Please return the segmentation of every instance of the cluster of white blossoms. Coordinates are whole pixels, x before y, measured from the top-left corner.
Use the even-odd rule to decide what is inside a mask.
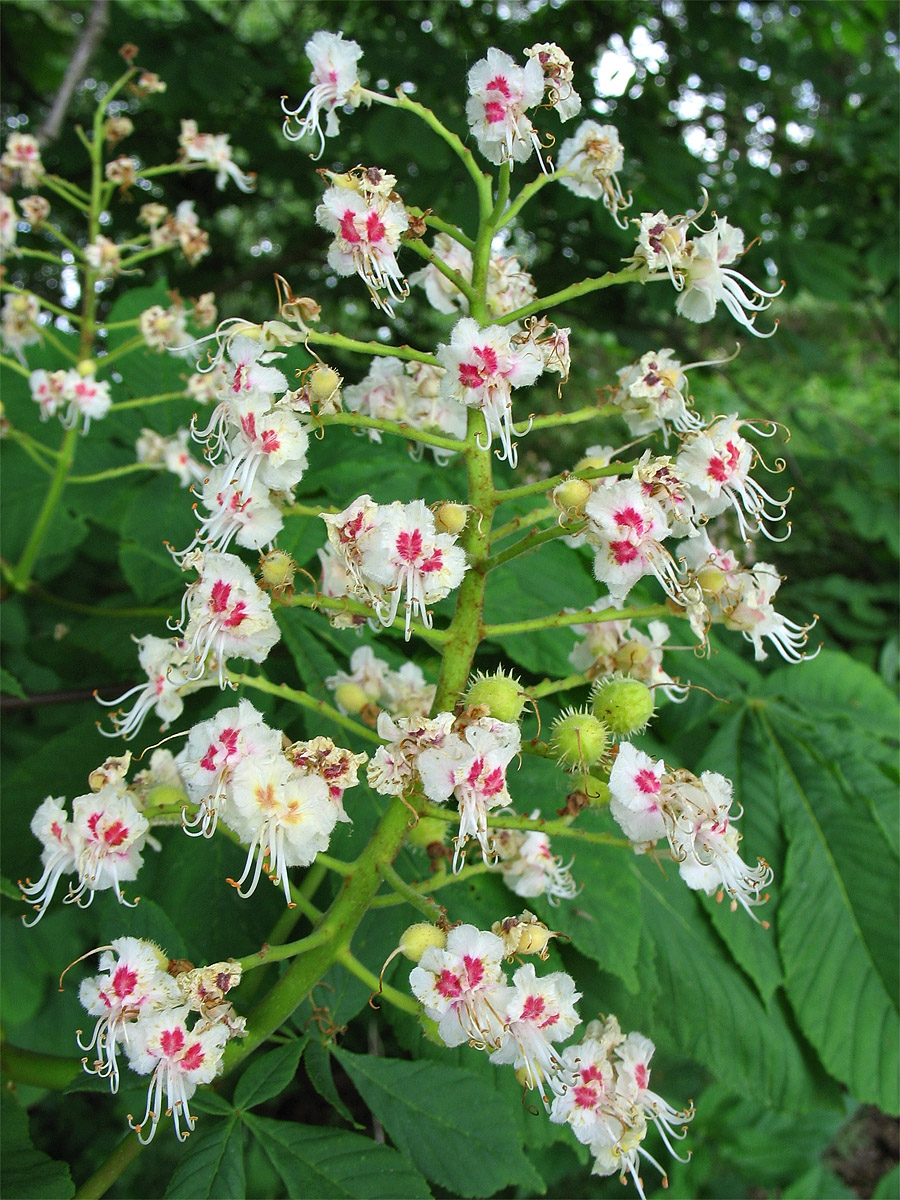
[[[345,174],[323,173],[330,183],[315,214],[317,224],[335,236],[328,252],[328,265],[341,277],[358,274],[366,284],[374,305],[393,317],[392,301],[401,302],[409,295],[409,286],[397,263],[396,256],[402,236],[409,228],[409,217],[401,199],[394,189],[396,177],[376,167],[356,169]]]
[[[318,853],[327,849],[336,822],[349,820],[342,803],[343,792],[357,783],[357,770],[367,757],[336,747],[330,739],[321,737],[283,747],[282,732],[269,728],[249,701],[243,700],[234,708],[225,709],[193,727],[177,761],[189,798],[198,806],[194,817],[184,816],[185,831],[210,837],[220,819],[249,847],[243,874],[232,883],[243,898],[254,893],[263,871],[283,890],[287,903],[291,905],[289,868],[310,865]]]
[[[609,402],[619,408],[631,434],[635,437],[643,437],[657,430],[663,431],[667,445],[669,427],[680,433],[689,433],[702,428],[702,418],[689,407],[690,397],[686,395],[687,379],[685,372],[695,366],[712,364],[705,363],[681,364],[674,356],[674,350],[662,349],[658,352],[647,352],[635,363],[623,368],[617,372],[619,383],[609,391]]]
[[[536,285],[515,254],[502,249],[492,248],[489,260],[486,287],[486,294],[489,312],[496,318],[513,312],[534,300],[537,294]],[[432,263],[409,277],[409,284],[423,287],[428,302],[438,311],[450,315],[457,312],[467,314],[469,310],[468,298],[452,279]],[[449,271],[458,275],[463,283],[471,284],[473,264],[471,251],[448,234],[441,232],[433,238],[433,252]]]
[[[221,1072],[224,1047],[230,1038],[245,1036],[245,1018],[238,1016],[226,995],[241,982],[241,966],[231,960],[197,968],[183,960],[170,960],[155,944],[132,937],[119,937],[98,951],[100,974],[81,981],[78,998],[89,1015],[98,1019],[86,1045],[78,1035],[79,1048],[95,1057],[82,1059],[85,1071],[108,1079],[113,1094],[119,1089],[118,1048],[123,1047],[129,1066],[136,1074],[150,1077],[145,1115],[137,1125],[129,1115],[129,1123],[144,1146],[152,1140],[162,1115],[172,1116],[177,1139],[183,1142],[195,1126],[196,1118],[190,1111],[189,1101],[199,1085],[208,1084]],[[189,1028],[190,1013],[198,1014]]]
[[[436,691],[435,685],[427,682],[420,667],[410,660],[394,671],[387,662],[377,657],[370,646],[361,646],[354,651],[350,659],[350,672],[340,671],[325,679],[325,684],[333,693],[336,706],[345,715],[361,714],[367,718],[376,719],[378,709],[383,709],[392,717],[426,717],[430,711]]]
[[[185,428],[178,429],[175,434],[167,437],[161,435],[148,428],[144,428],[135,445],[136,462],[151,466],[156,466],[174,473],[183,487],[188,487],[193,483],[203,480],[206,474],[205,466],[192,457],[188,444],[191,432]]]
[[[772,601],[783,579],[774,565],[763,562],[742,565],[731,550],[717,548],[704,532],[699,537],[682,544],[679,550],[700,589],[701,596],[688,605],[687,614],[696,635],[703,640],[710,623],[723,623],[727,629],[740,631],[746,640],[753,644],[756,661],[764,660],[767,656],[762,640],[769,639],[786,661],[798,662],[816,656],[821,646],[811,654],[803,652],[813,623],[802,626],[775,612]]]
[[[636,852],[643,853],[664,837],[668,842],[682,877],[690,889],[730,897],[732,911],[740,904],[747,912],[769,898],[763,891],[772,882],[773,872],[762,858],[752,869],[738,855],[740,836],[732,819],[733,787],[729,779],[715,772],[703,772],[699,778],[685,769],[668,770],[663,760],[655,760],[626,741],[621,744],[609,778],[611,814],[634,844]]]
[[[489,1053],[491,1063],[513,1066],[526,1089],[537,1089],[552,1122],[570,1126],[578,1140],[589,1147],[594,1157],[593,1174],[631,1176],[641,1197],[645,1197],[638,1169],[642,1156],[659,1170],[666,1185],[665,1171],[643,1146],[650,1122],[658,1128],[669,1151],[676,1157],[671,1141],[685,1136],[681,1127],[692,1119],[693,1108],[678,1111],[650,1089],[649,1061],[656,1047],[638,1032],[623,1036],[615,1016],[589,1023],[581,1041],[562,1050],[561,1046],[581,1022],[575,1005],[581,997],[571,976],[562,971],[538,976],[532,963],[519,966],[509,981],[502,962],[532,952],[545,959],[547,939],[553,934],[526,912],[521,917],[495,923],[491,933],[467,924],[456,926],[434,944],[426,945],[410,975],[410,987],[429,1018],[437,1022],[440,1039],[449,1047],[466,1044]]]
[[[687,689],[665,671],[662,665],[664,647],[672,632],[666,623],[658,620],[649,621],[646,633],[634,627],[630,618],[585,623],[572,626],[572,631],[582,637],[568,656],[568,660],[576,670],[600,678],[616,674],[639,680],[652,689],[658,689],[671,700],[678,701],[686,699]],[[611,597],[605,596],[589,607],[599,614],[615,606]]]
[[[771,292],[761,289],[731,265],[740,259],[745,251],[743,231],[717,216],[712,229],[692,238],[687,235],[698,218],[678,217],[670,218],[660,210],[655,213],[644,213],[635,222],[639,227],[637,248],[630,261],[646,268],[652,278],[661,272],[668,275],[679,294],[675,311],[689,320],[702,323],[712,320],[720,300],[737,323],[756,336],[769,338],[774,332],[777,324],[767,333],[761,333],[755,326],[756,318],[784,288]]]
[[[155,202],[142,205],[138,215],[138,221],[148,228],[151,248],[179,246],[187,261],[193,265],[210,252],[209,235],[199,227],[193,200],[182,200],[172,214],[165,205]]]
[[[147,716],[152,712],[161,720],[160,732],[165,731],[183,712],[183,698],[194,691],[217,682],[219,665],[214,656],[209,656],[204,660],[202,672],[198,675],[194,655],[188,642],[181,638],[165,639],[150,634],[134,640],[139,647],[138,656],[139,664],[147,677],[146,683],[139,683],[109,702],[98,698],[98,702],[115,710],[111,716],[113,731],[98,730],[104,736],[121,736],[128,741],[136,736]],[[135,696],[134,704],[127,713],[121,711],[120,705]]]
[[[632,204],[631,195],[624,195],[617,173],[624,167],[624,151],[616,129],[610,125],[602,125],[590,120],[582,123],[571,138],[564,140],[556,164],[556,173],[561,185],[576,195],[592,199],[600,199],[619,227],[625,230],[629,222],[619,215]]]
[[[7,139],[5,150],[0,159],[0,175],[4,188],[18,184],[27,189],[39,187],[46,172],[40,156],[40,145],[33,136],[21,133],[13,133]]]
[[[216,187],[220,190],[224,189],[230,177],[241,191],[247,193],[252,192],[255,187],[255,173],[244,174],[233,161],[228,135],[222,134],[215,135],[199,132],[197,122],[189,119],[182,119],[179,141],[181,159],[187,163],[201,163],[216,171]]]
[[[230,341],[227,352],[230,363],[222,381],[219,400],[205,429],[194,429],[194,438],[203,444],[205,456],[212,466],[199,491],[200,502],[207,511],[191,544],[178,556],[184,559],[199,546],[224,552],[234,539],[239,546],[256,550],[271,545],[283,525],[282,506],[291,501],[291,489],[300,481],[307,465],[308,435],[304,417],[293,410],[285,374],[269,363],[281,356],[266,349],[262,341],[238,335]]]
[[[443,804],[452,799],[458,804],[460,819],[453,862],[454,871],[460,870],[469,838],[477,839],[485,862],[493,866],[496,856],[493,834],[487,823],[488,814],[512,804],[506,782],[506,770],[521,748],[521,735],[517,723],[500,721],[488,715],[475,716],[441,711],[433,717],[393,718],[385,711],[377,719],[377,732],[384,742],[371,758],[366,772],[370,785],[381,794],[399,796],[416,786],[434,803]]]
[[[58,414],[64,428],[71,429],[83,420],[83,433],[87,433],[92,420],[99,420],[106,416],[112,403],[109,382],[95,380],[92,370],[85,373],[78,369],[60,370],[50,372],[40,369],[30,372],[29,381],[32,398],[39,407],[41,419],[45,421]],[[87,362],[84,366],[93,367],[92,363]]]
[[[463,405],[443,393],[441,386],[443,370],[430,365],[387,357],[374,358],[368,372],[361,382],[344,388],[342,394],[345,409],[363,416],[404,424],[415,430],[463,441],[466,433],[466,411]],[[438,446],[431,446],[436,463],[443,465],[453,454],[452,450]],[[371,440],[380,443],[383,435],[376,427],[365,430]],[[420,458],[424,449],[423,444],[410,442],[411,453]]]
[[[35,925],[44,914],[63,875],[76,875],[78,880],[70,885],[64,903],[87,907],[92,903],[96,892],[113,889],[119,902],[134,907],[125,898],[121,885],[134,880],[143,861],[142,852],[148,841],[149,824],[142,812],[141,796],[124,781],[132,758],[129,752],[122,757],[109,759],[89,777],[90,792],[73,800],[71,815],[66,811],[64,798],[47,797],[38,807],[31,822],[31,831],[42,845],[41,860],[44,869],[39,879],[33,883],[28,879],[20,883],[23,898],[36,910],[37,916],[25,925]]]
[[[578,886],[570,874],[571,863],[564,865],[563,860],[553,853],[549,836],[538,830],[497,829],[492,835],[492,848],[497,857],[497,868],[506,886],[515,894],[524,898],[546,895],[549,903],[555,906],[563,899],[573,899],[578,893]],[[540,810],[536,809],[529,816],[533,820],[540,816]]]
[[[412,618],[417,617],[427,629],[432,626],[432,618],[428,606],[444,598],[460,584],[467,567],[465,555],[452,534],[437,531],[434,515],[421,499],[406,504],[396,501],[388,505],[377,505],[368,494],[360,497],[339,514],[321,514],[327,528],[331,554],[322,562],[326,595],[345,595],[373,608],[381,625],[388,626],[394,622],[402,599],[405,610],[405,638],[409,641]]]

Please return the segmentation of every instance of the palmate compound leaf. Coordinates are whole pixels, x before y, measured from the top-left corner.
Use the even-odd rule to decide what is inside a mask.
[[[289,1042],[253,1060],[238,1082],[234,1095],[234,1107],[244,1111],[280,1094],[294,1078],[307,1039],[303,1037]]]
[[[189,1140],[184,1154],[169,1183],[165,1193],[165,1198],[179,1198],[190,1197],[194,1200],[239,1200],[247,1194],[243,1154],[243,1130],[237,1113],[222,1121],[209,1120]]]
[[[488,1196],[509,1184],[517,1184],[543,1193],[545,1186],[524,1155],[511,1119],[504,1116],[504,1104],[499,1094],[471,1072],[426,1061],[416,1062],[361,1056],[337,1049],[333,1051],[375,1117],[379,1120],[400,1152],[438,1185],[465,1197]]]
[[[2,1097],[2,1120],[0,1124],[2,1135],[2,1169],[0,1175],[3,1196],[23,1200],[66,1200],[74,1195],[75,1189],[66,1164],[54,1160],[33,1146],[30,1136],[28,1114],[4,1087]]]
[[[839,1105],[838,1089],[826,1076],[797,1035],[783,997],[774,996],[767,1009],[750,980],[732,960],[695,895],[684,886],[674,863],[656,863],[645,857],[636,859],[633,866],[641,882],[645,925],[654,941],[661,1000],[657,1003],[655,1032],[666,1046],[706,1066],[715,1077],[735,1090],[782,1110],[805,1111]],[[736,920],[749,919],[741,910],[730,915]]]
[[[423,1176],[395,1150],[354,1133],[263,1118],[250,1113],[244,1116],[245,1126],[256,1139],[260,1148],[282,1181],[290,1200],[372,1200],[419,1200],[431,1195]]]
[[[896,1064],[900,1048],[898,1030],[897,860],[868,804],[833,758],[841,731],[825,726],[820,730],[799,721],[784,707],[774,705],[757,713],[778,755],[778,792],[788,843],[782,901],[778,909],[777,928],[787,993],[801,1027],[818,1052],[826,1069],[848,1086],[855,1097],[894,1113],[900,1111]]]

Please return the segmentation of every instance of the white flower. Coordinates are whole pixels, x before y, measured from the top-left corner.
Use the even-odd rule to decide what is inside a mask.
[[[15,250],[17,234],[17,224],[18,216],[14,201],[4,191],[0,196],[0,256]]]
[[[672,349],[662,349],[657,352],[647,352],[635,363],[618,371],[619,385],[610,393],[610,402],[619,407],[631,434],[636,437],[642,437],[658,429],[662,429],[668,439],[668,424],[681,433],[693,432],[702,427],[702,421],[688,406],[686,368],[676,359]]]
[[[270,597],[259,588],[247,566],[233,555],[214,552],[194,552],[191,564],[199,572],[199,578],[188,587],[183,601],[181,626],[189,654],[197,664],[188,678],[197,679],[204,673],[207,655],[213,654],[218,664],[220,686],[225,687],[225,660],[230,657],[246,658],[257,663],[262,662],[280,638],[280,632],[272,614]]]
[[[556,43],[538,43],[526,49],[525,54],[528,59],[536,59],[542,68],[548,104],[556,110],[562,122],[570,119],[581,111],[582,103],[580,96],[573,87],[573,62]]]
[[[141,854],[149,829],[149,823],[137,809],[121,783],[107,785],[98,791],[76,798],[73,802],[73,829],[77,842],[76,863],[79,879],[77,887],[71,888],[65,902],[75,902],[81,907],[90,906],[96,892],[113,888],[119,902],[126,904],[120,883],[134,880],[143,861]]]
[[[0,164],[8,169],[24,188],[31,189],[39,186],[45,173],[45,169],[41,160],[39,144],[35,138],[28,134],[14,133],[8,137],[5,151],[0,160]]]
[[[438,1022],[440,1038],[448,1048],[470,1042],[493,1048],[498,1046],[503,1035],[504,1013],[503,1006],[509,989],[505,986],[501,963],[505,953],[503,941],[492,933],[480,931],[472,925],[464,924],[449,930],[445,949],[429,946],[410,975],[410,987],[430,1018]]]
[[[200,162],[205,163],[217,172],[216,179],[216,187],[220,190],[224,190],[228,178],[231,178],[242,192],[249,193],[255,189],[255,173],[244,174],[233,161],[228,135],[222,134],[215,135],[199,132],[196,120],[182,120],[179,141],[183,158],[188,162]]]
[[[39,406],[41,420],[45,421],[56,414],[66,402],[65,396],[68,372],[64,370],[59,370],[51,372],[41,369],[30,372],[29,382],[32,398]]]
[[[676,597],[680,589],[674,561],[661,544],[671,531],[662,508],[657,501],[647,496],[640,483],[634,480],[616,480],[594,488],[585,506],[588,523],[585,533],[588,543],[595,548],[594,574],[597,579],[607,585],[614,600],[620,603],[639,579],[648,574],[654,574],[668,595]]]
[[[582,123],[572,137],[563,142],[556,165],[556,172],[561,184],[576,195],[601,200],[620,228],[627,228],[628,221],[618,215],[631,205],[631,195],[624,196],[617,174],[624,165],[624,152],[615,127],[588,120]]]
[[[196,1119],[190,1112],[188,1101],[200,1084],[211,1082],[221,1070],[223,1050],[230,1030],[222,1023],[190,1031],[185,1023],[190,1009],[185,1007],[149,1014],[134,1026],[128,1048],[129,1066],[138,1074],[153,1074],[148,1089],[147,1107],[142,1121],[137,1126],[129,1116],[129,1123],[136,1132],[142,1145],[149,1144],[155,1133],[162,1114],[172,1115],[177,1139],[183,1142],[193,1129]],[[181,1127],[182,1119],[187,1124],[186,1130]],[[144,1131],[149,1121],[149,1132]]]
[[[502,445],[501,460],[505,459],[514,467],[517,461],[516,448],[512,438],[516,431],[512,421],[511,389],[533,384],[543,370],[542,356],[534,346],[516,345],[505,327],[493,326],[481,329],[473,318],[463,318],[454,326],[449,344],[438,345],[437,359],[447,372],[442,381],[442,391],[447,397],[483,412],[487,429],[487,443],[480,448],[489,449],[494,434],[500,437]]]
[[[760,333],[755,326],[756,315],[770,306],[771,300],[781,293],[783,286],[774,292],[766,292],[729,265],[744,254],[744,236],[741,229],[731,226],[725,218],[716,218],[714,229],[693,240],[689,253],[683,261],[684,285],[676,304],[676,312],[692,321],[702,323],[712,319],[718,302],[722,302],[736,321],[757,337],[770,337],[775,331],[777,324],[767,333]]]
[[[503,1039],[499,1048],[491,1054],[491,1061],[497,1065],[508,1064],[523,1072],[526,1088],[540,1088],[545,1107],[549,1110],[550,1102],[543,1088],[545,1082],[555,1092],[564,1092],[568,1083],[560,1073],[560,1060],[552,1044],[567,1039],[581,1021],[574,1006],[582,995],[576,991],[573,979],[565,972],[555,972],[537,979],[533,965],[529,963],[520,967],[513,976],[513,987],[508,990],[505,1007],[506,1021]]]
[[[42,844],[41,861],[44,869],[39,879],[34,884],[28,879],[19,883],[23,900],[27,900],[38,913],[32,921],[22,921],[29,927],[37,923],[44,914],[53,896],[60,877],[76,871],[76,857],[80,842],[77,834],[64,808],[64,798],[47,797],[37,808],[30,825],[31,831]]]
[[[468,301],[462,292],[440,271],[432,263],[409,276],[409,284],[423,287],[429,303],[438,311],[449,315],[458,312],[468,312]],[[434,254],[452,271],[456,271],[465,282],[470,283],[472,271],[472,256],[469,250],[445,233],[441,232],[435,235],[433,245]]]
[[[98,698],[98,703],[118,710],[110,716],[115,729],[111,732],[100,729],[102,736],[121,736],[127,741],[136,736],[148,714],[153,710],[162,721],[159,731],[165,731],[183,712],[183,696],[213,682],[212,672],[217,668],[214,662],[206,662],[200,677],[195,672],[196,665],[185,640],[158,638],[152,634],[135,640],[139,648],[139,664],[147,676],[147,683],[137,685],[110,702]],[[137,697],[130,711],[123,715],[117,708],[133,695]]]
[[[395,259],[401,237],[408,227],[409,219],[403,204],[394,193],[384,196],[364,196],[356,189],[345,187],[329,187],[315,213],[317,224],[335,236],[328,253],[328,264],[340,276],[359,275],[367,285],[374,304],[392,317],[391,300],[403,301],[409,293],[409,287]],[[386,290],[388,300],[379,294]]]
[[[360,86],[357,64],[363,52],[357,42],[344,39],[342,35],[319,30],[305,45],[305,51],[313,66],[310,81],[313,86],[296,109],[288,109],[285,96],[281,98],[282,109],[285,114],[283,132],[288,139],[294,141],[315,132],[319,139],[319,151],[312,157],[319,158],[323,152],[325,136],[336,136],[339,132],[338,107],[356,108],[364,97]],[[324,111],[326,115],[326,126],[324,134],[320,123],[320,114]],[[291,126],[292,120],[299,124],[295,131]]]
[[[181,1002],[181,994],[172,976],[167,973],[168,960],[154,944],[131,937],[122,937],[113,940],[99,958],[100,975],[84,979],[79,988],[79,1001],[90,1015],[98,1018],[88,1044],[82,1043],[79,1029],[77,1041],[80,1049],[86,1052],[95,1051],[97,1057],[90,1067],[86,1058],[82,1060],[85,1071],[109,1079],[111,1093],[116,1094],[119,1086],[117,1047],[122,1041],[128,1046],[135,1022],[151,1013],[178,1006]]]
[[[137,462],[161,466],[175,474],[184,488],[194,482],[205,478],[205,468],[191,456],[187,446],[189,431],[183,428],[178,430],[175,435],[165,438],[149,428],[144,428],[136,443],[135,448]]]
[[[350,751],[336,746],[329,737],[319,736],[307,741],[297,741],[285,750],[285,755],[299,772],[319,776],[327,785],[329,799],[336,808],[338,821],[350,823],[351,819],[343,808],[343,793],[350,788],[358,785],[358,768],[367,761],[367,754],[354,754]]]
[[[479,60],[468,72],[467,81],[470,97],[465,107],[470,129],[477,141],[480,150],[489,161],[496,164],[525,162],[536,149],[540,160],[540,145],[537,134],[525,112],[541,103],[544,91],[543,71],[537,58],[530,58],[524,68],[518,67],[510,56],[495,48],[489,48],[486,58]]]
[[[41,338],[39,327],[40,306],[38,297],[31,293],[21,294],[9,292],[6,296],[0,316],[3,343],[15,356],[22,365],[26,366],[23,351],[25,346],[32,345],[40,342]],[[42,420],[46,418],[42,408]],[[68,373],[55,372],[56,375]]]
[[[609,776],[610,800],[610,813],[622,828],[628,838],[640,847],[666,836],[667,827],[663,811],[662,781],[666,763],[653,759],[627,742],[623,742]]]
[[[515,894],[524,898],[546,895],[551,905],[558,905],[560,899],[572,899],[578,894],[578,887],[561,858],[553,854],[549,837],[540,831],[522,831],[510,829],[498,829],[493,840],[493,848],[499,856],[498,868],[506,884]],[[531,814],[531,819],[536,819],[541,813],[536,808]]]

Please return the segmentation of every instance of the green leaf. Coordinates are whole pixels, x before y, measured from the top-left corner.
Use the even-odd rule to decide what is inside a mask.
[[[837,1175],[822,1163],[817,1163],[787,1187],[781,1191],[782,1200],[806,1200],[813,1196],[820,1200],[855,1200],[857,1193],[846,1185]]]
[[[310,1082],[318,1094],[328,1104],[345,1120],[359,1130],[364,1127],[357,1123],[339,1094],[333,1078],[330,1055],[324,1043],[312,1037],[307,1044],[303,1059],[305,1071]]]
[[[846,1084],[857,1098],[894,1113],[900,1110],[897,1073],[898,1027],[897,862],[864,800],[846,785],[838,768],[829,760],[834,744],[816,745],[815,735],[791,720],[784,708],[759,713],[779,757],[779,793],[788,842],[783,899],[779,907],[777,927],[788,995],[801,1027],[831,1073]]]
[[[801,712],[817,719],[830,718],[849,722],[866,734],[893,739],[897,736],[900,711],[896,697],[877,674],[868,667],[847,655],[833,651],[824,650],[814,659],[789,668],[778,669],[764,680],[760,694],[788,700]]]
[[[894,1200],[900,1193],[900,1165],[894,1167],[879,1180],[872,1195],[874,1200]]]
[[[236,1114],[229,1119],[212,1123],[191,1137],[164,1194],[168,1198],[191,1197],[191,1200],[242,1200],[247,1195],[243,1156],[243,1128]]]
[[[197,523],[192,508],[190,494],[181,488],[172,473],[165,473],[134,489],[122,522],[119,558],[122,571],[136,595],[147,604],[181,591],[184,585],[183,575],[164,543],[168,541],[179,551],[191,543]]]
[[[0,1144],[2,1151],[0,1158],[0,1175],[3,1195],[18,1200],[67,1200],[74,1195],[75,1189],[67,1165],[34,1148],[30,1135],[28,1114],[4,1087],[2,1094],[2,1119],[0,1123]]]
[[[8,671],[4,668],[0,667],[0,692],[13,695],[21,699],[27,699],[26,693],[17,679]]]
[[[210,1087],[203,1087],[197,1091],[190,1101],[191,1111],[195,1110],[217,1116],[230,1116],[234,1111],[234,1107],[230,1104],[220,1095]]]
[[[603,969],[618,976],[631,992],[638,990],[636,969],[642,921],[638,883],[631,868],[632,852],[628,849],[580,843],[558,838],[553,844],[554,853],[574,857],[572,873],[580,889],[577,896],[554,907],[543,896],[527,902],[539,917],[553,929],[568,936],[579,951],[593,960]],[[579,816],[578,827],[596,831],[611,828],[598,813],[585,812]]]
[[[646,928],[654,940],[661,999],[657,1007],[657,1021],[666,1027],[671,1047],[705,1066],[724,1083],[777,1108],[803,1111],[837,1104],[837,1090],[806,1058],[783,1007],[774,1000],[766,1009],[751,983],[733,962],[711,926],[696,897],[685,886],[674,865],[638,859],[633,866],[641,881]],[[731,915],[737,920],[747,917],[740,912]]]
[[[394,1150],[354,1133],[301,1125],[259,1117],[252,1113],[245,1116],[245,1123],[283,1182],[290,1200],[376,1200],[418,1200],[431,1194],[422,1175]]]
[[[249,1109],[279,1095],[290,1083],[296,1075],[299,1062],[305,1043],[305,1038],[299,1038],[277,1048],[253,1060],[238,1082],[234,1096],[234,1107],[241,1110]]]
[[[301,686],[312,694],[324,697],[327,693],[324,683],[325,678],[334,674],[340,665],[308,625],[309,618],[298,612],[281,621],[280,626],[284,643],[290,652],[296,666]]]
[[[409,1158],[429,1178],[445,1188],[466,1197],[489,1195],[510,1184],[520,1184],[532,1190],[543,1190],[543,1182],[525,1157],[498,1094],[471,1072],[424,1061],[416,1062],[360,1056],[336,1048],[333,1052],[346,1071],[375,1117],[379,1120],[403,1156]]]

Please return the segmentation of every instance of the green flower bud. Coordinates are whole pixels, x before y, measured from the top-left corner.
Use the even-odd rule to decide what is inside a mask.
[[[310,374],[308,386],[311,399],[318,404],[332,399],[342,383],[342,377],[333,369],[323,364],[316,367]]]
[[[355,683],[348,682],[339,685],[335,691],[334,696],[336,704],[340,710],[348,715],[358,715],[370,701],[362,687]]]
[[[468,520],[469,510],[467,506],[452,502],[443,502],[435,515],[435,523],[438,530],[456,536],[463,530]]]
[[[421,922],[408,927],[401,936],[399,944],[400,951],[411,961],[418,963],[426,949],[433,946],[441,949],[445,947],[447,938],[444,930],[426,922]]]
[[[558,485],[552,492],[553,503],[565,513],[583,513],[584,507],[592,492],[591,485],[588,481],[577,478],[569,478]]]
[[[654,702],[652,692],[643,682],[635,679],[611,677],[597,682],[592,697],[593,713],[604,722],[614,737],[626,737],[644,729],[654,713]]]

